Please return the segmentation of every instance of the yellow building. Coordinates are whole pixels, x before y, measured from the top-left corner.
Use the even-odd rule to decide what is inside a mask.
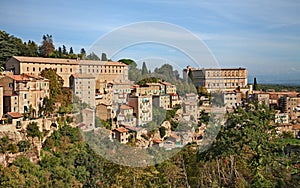
[[[0,120],[1,118],[4,114],[3,113],[3,88],[0,84]]]
[[[39,76],[30,75],[26,74],[20,75],[7,75],[0,79],[0,82],[3,87],[3,107],[4,105],[3,113],[12,112],[16,112],[25,113],[30,111],[30,107],[35,111],[35,115],[39,115],[38,114],[43,103],[44,97],[49,97],[49,80]]]
[[[126,64],[118,62],[89,60],[71,59],[51,58],[33,57],[13,56],[6,64],[6,70],[13,71],[15,75],[24,73],[28,74],[39,75],[42,70],[46,68],[51,68],[57,70],[57,74],[63,78],[64,82],[64,87],[69,87],[69,78],[72,74],[76,73],[81,74],[89,74],[95,76],[96,80],[100,82],[121,82],[128,81],[128,68]]]

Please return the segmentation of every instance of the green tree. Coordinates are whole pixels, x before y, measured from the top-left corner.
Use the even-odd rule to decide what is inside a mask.
[[[107,55],[104,53],[102,53],[101,56],[101,61],[107,61],[108,59],[107,60]]]
[[[68,55],[66,48],[66,46],[64,44],[62,47],[62,54],[64,55]]]
[[[86,59],[89,60],[100,60],[100,58],[93,52],[90,53],[90,54],[86,56]]]
[[[17,147],[18,145],[19,152],[25,152],[30,149],[31,143],[29,141],[25,140],[22,140],[18,142]]]
[[[57,56],[61,58],[63,56],[62,49],[61,47],[58,47],[57,54]]]
[[[39,130],[39,126],[38,128],[37,122],[31,122],[27,125],[26,132],[28,137],[33,137],[31,138],[38,137],[40,139],[41,139],[43,135],[42,136],[42,132]]]
[[[136,66],[136,64],[133,60],[129,59],[121,59],[117,61],[120,62],[121,62],[127,65],[130,65],[135,64]]]
[[[142,73],[141,71],[142,75],[147,75],[148,74],[148,70],[145,62],[143,62],[142,67]]]
[[[54,112],[54,103],[53,99],[46,97],[43,100],[43,105],[40,110],[40,114],[45,114],[43,115],[48,116]]]
[[[163,126],[162,125],[159,129],[161,139],[162,138],[166,135],[166,128]]]
[[[74,54],[73,48],[71,47],[70,46],[69,54]]]
[[[41,76],[46,78],[49,79],[50,98],[56,101],[57,97],[58,96],[62,94],[62,88],[64,83],[64,79],[63,81],[62,77],[57,74],[55,69],[49,69],[47,68],[43,70],[42,69]]]
[[[86,52],[84,48],[81,48],[79,56],[81,59],[85,59],[86,57]]]
[[[11,35],[10,35],[4,31],[0,30],[0,67],[4,67],[5,64],[12,56],[17,55],[21,55],[23,54],[22,49],[26,48],[26,45],[23,44],[22,40]]]
[[[257,86],[257,80],[255,76],[254,79],[253,90],[257,90],[258,89]]]

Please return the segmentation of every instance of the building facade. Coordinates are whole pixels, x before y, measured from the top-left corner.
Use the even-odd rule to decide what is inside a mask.
[[[3,110],[4,103],[3,102],[3,86],[0,85],[0,120],[3,115],[4,115]]]
[[[48,68],[56,69],[58,75],[62,77],[64,81],[64,87],[69,87],[69,78],[73,73],[82,74],[86,74],[93,75],[97,81],[102,82],[121,82],[128,81],[128,68],[126,64],[118,62],[89,60],[71,59],[51,58],[33,57],[13,56],[6,64],[6,70],[14,72],[16,75],[25,73],[28,74],[39,75],[43,69]]]
[[[96,93],[95,95],[96,89],[95,82],[96,82],[95,78],[93,75],[81,74],[72,74],[69,79],[69,83],[71,90],[72,88],[73,95],[77,96],[83,102],[87,104],[91,107],[93,108],[97,105],[95,103],[95,99]]]
[[[137,121],[137,125],[144,125],[149,122],[152,121],[152,97],[150,96],[138,96],[130,95],[128,101],[128,105],[132,107],[133,107],[133,111],[136,116]]]
[[[35,110],[35,118],[40,112],[41,108],[43,104],[43,100],[45,97],[49,97],[49,80],[39,76],[30,75],[26,74],[19,75],[7,75],[0,79],[0,81],[3,87],[3,113],[12,112],[28,113],[31,107],[34,112]]]
[[[136,118],[133,114],[133,107],[132,107],[124,104],[120,106],[120,113],[118,115],[118,119],[119,125],[128,126],[132,126],[130,127],[136,126]]]
[[[189,66],[183,70],[183,76],[184,80],[188,81],[189,79],[194,83],[195,87],[204,87],[209,91],[226,90],[230,89],[229,90],[237,88],[237,87],[244,88],[247,86],[247,78],[248,76],[246,68],[224,68],[216,69],[218,68],[203,69],[205,68],[199,69],[193,68]]]

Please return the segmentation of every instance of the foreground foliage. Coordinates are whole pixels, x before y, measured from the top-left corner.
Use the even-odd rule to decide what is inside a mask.
[[[44,144],[42,152],[42,160],[36,164],[31,163],[28,159],[21,157],[7,167],[0,166],[0,187],[122,187],[235,187],[297,187],[299,183],[299,145],[289,145],[277,136],[273,128],[269,123],[272,113],[267,107],[256,104],[251,104],[244,110],[238,109],[233,113],[228,115],[228,120],[211,146],[208,150],[201,152],[195,144],[188,145],[173,157],[163,163],[143,168],[132,168],[118,165],[110,162],[97,155],[83,140],[79,130],[66,125],[53,133]]]

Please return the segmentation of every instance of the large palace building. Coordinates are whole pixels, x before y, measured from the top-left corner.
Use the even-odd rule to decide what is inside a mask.
[[[209,91],[224,90],[228,90],[238,88],[236,87],[245,88],[247,85],[247,78],[248,76],[246,68],[211,68],[207,69],[201,68],[203,69],[197,69],[189,66],[183,70],[183,77],[186,81],[189,79],[191,79],[196,87],[200,87],[199,86],[207,88]]]
[[[126,64],[118,62],[106,61],[87,60],[73,59],[45,58],[39,57],[33,57],[13,56],[6,64],[6,70],[15,72],[13,74],[26,74],[39,75],[43,69],[48,68],[57,69],[57,74],[63,78],[65,87],[69,87],[69,78],[73,73],[82,74],[86,74],[93,75],[98,83],[102,83],[111,82],[111,83],[118,82],[128,82],[128,68]]]

